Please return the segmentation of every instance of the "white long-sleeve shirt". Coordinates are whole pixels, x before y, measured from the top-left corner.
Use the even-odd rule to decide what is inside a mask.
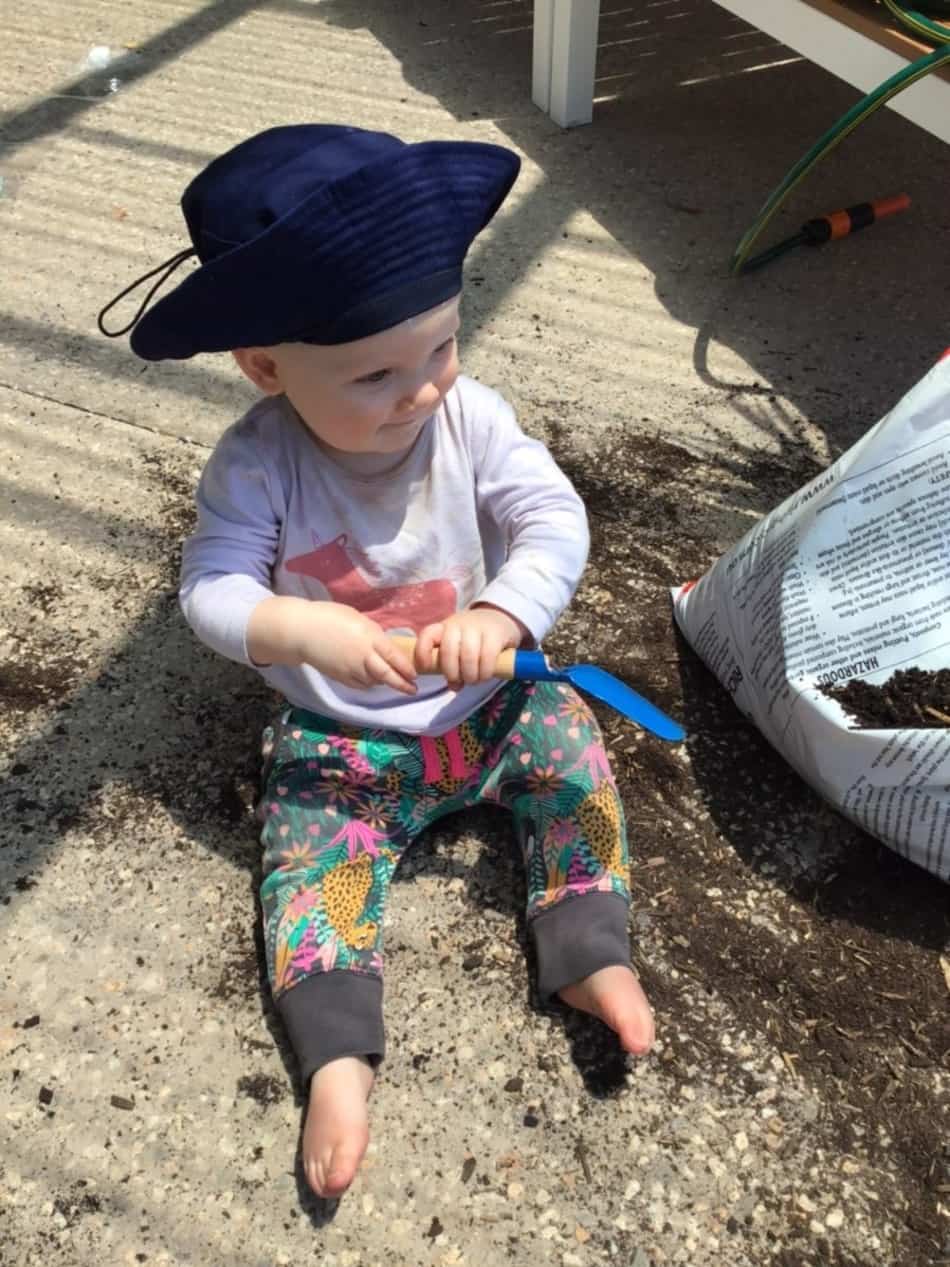
[[[352,725],[438,735],[460,724],[498,688],[498,681],[481,682],[452,693],[440,675],[421,675],[413,698],[385,686],[349,688],[307,666],[253,666],[245,644],[248,621],[255,604],[274,594],[340,602],[358,608],[393,633],[413,633],[478,601],[498,606],[522,622],[540,643],[572,597],[585,565],[590,538],[582,502],[543,444],[524,435],[501,395],[462,376],[408,450],[401,454],[341,455],[318,442],[283,396],[264,398],[222,435],[205,468],[198,488],[198,525],[184,547],[180,599],[186,619],[201,639],[224,656],[254,668],[292,704]]]

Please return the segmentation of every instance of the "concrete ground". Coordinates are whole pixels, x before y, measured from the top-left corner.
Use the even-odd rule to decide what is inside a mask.
[[[945,888],[891,859],[820,805],[745,724],[671,631],[666,587],[701,569],[773,504],[850,443],[919,377],[946,345],[950,152],[887,111],[870,121],[798,191],[779,229],[842,204],[907,189],[913,211],[858,238],[734,282],[724,275],[731,248],[769,189],[856,94],[703,0],[604,4],[594,125],[563,133],[530,104],[530,0],[37,0],[0,18],[0,247],[3,282],[0,328],[2,793],[0,1051],[0,1264],[233,1264],[559,1264],[914,1267],[947,1261]],[[413,138],[450,137],[504,142],[525,159],[516,191],[469,259],[464,367],[507,394],[528,431],[546,438],[587,497],[596,534],[589,578],[553,644],[561,658],[608,657],[688,723],[690,743],[674,751],[605,718],[630,820],[639,898],[633,921],[637,959],[657,1007],[660,1045],[652,1058],[626,1069],[596,1027],[535,1008],[504,824],[489,816],[455,821],[420,844],[397,883],[387,932],[389,1057],[373,1101],[374,1143],[353,1192],[332,1208],[307,1195],[294,1155],[302,1105],[292,1064],[266,996],[256,931],[255,736],[274,705],[253,677],[203,650],[184,627],[174,600],[178,545],[189,524],[192,489],[211,444],[251,397],[223,357],[147,367],[96,331],[95,313],[125,283],[181,247],[180,190],[205,161],[258,128],[305,119],[352,122]],[[109,47],[119,60],[89,67],[95,47]]]

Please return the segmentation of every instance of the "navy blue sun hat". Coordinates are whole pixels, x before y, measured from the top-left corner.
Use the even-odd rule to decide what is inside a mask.
[[[453,297],[461,290],[463,261],[472,241],[498,210],[518,174],[520,159],[509,149],[487,143],[436,141],[408,144],[388,134],[335,125],[292,125],[265,130],[212,161],[187,187],[180,202],[194,249],[185,249],[135,282],[101,311],[99,329],[113,338],[132,330],[131,349],[149,361],[295,341],[334,345],[375,334]],[[133,320],[121,330],[107,330],[102,320],[115,303],[154,275],[161,274]],[[202,265],[145,312],[150,299],[174,269],[193,254]]]

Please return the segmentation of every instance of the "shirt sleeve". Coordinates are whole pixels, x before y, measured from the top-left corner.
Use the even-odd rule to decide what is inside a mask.
[[[523,622],[537,643],[545,637],[568,604],[582,576],[589,549],[589,534],[584,504],[544,444],[523,434],[509,405],[494,392],[495,413],[474,430],[473,445],[479,515],[489,516],[502,530],[507,540],[507,560],[476,600],[497,606]]]
[[[252,665],[246,646],[246,631],[251,611],[258,603],[272,594],[271,580],[281,529],[282,511],[275,493],[278,483],[248,429],[239,423],[222,436],[204,470],[197,491],[197,528],[184,545],[179,598],[185,618],[200,639],[217,652],[241,664]]]

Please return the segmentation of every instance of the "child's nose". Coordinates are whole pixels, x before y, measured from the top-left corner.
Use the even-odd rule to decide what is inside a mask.
[[[439,391],[435,384],[427,380],[416,386],[406,394],[400,404],[400,411],[408,414],[435,408],[439,401],[440,395]]]

